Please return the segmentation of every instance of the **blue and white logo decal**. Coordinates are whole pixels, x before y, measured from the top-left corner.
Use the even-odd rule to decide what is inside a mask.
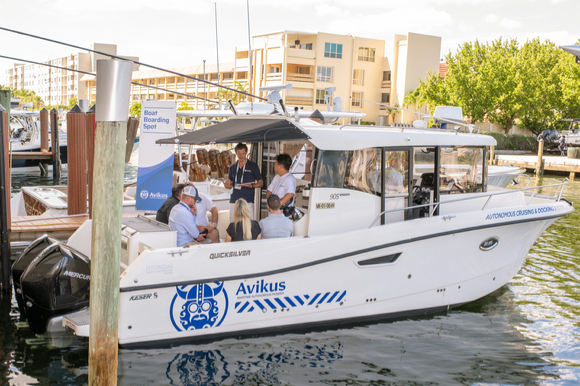
[[[228,305],[228,297],[224,287],[224,282],[215,282],[208,284],[199,284],[191,286],[176,286],[176,294],[172,300],[170,308],[170,317],[173,325],[177,331],[182,331],[193,330],[216,327],[221,325],[227,313]]]

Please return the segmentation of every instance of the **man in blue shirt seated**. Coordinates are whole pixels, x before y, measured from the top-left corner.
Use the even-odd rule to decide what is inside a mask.
[[[293,236],[293,225],[292,221],[284,216],[280,208],[280,198],[275,194],[271,194],[267,199],[267,205],[270,215],[266,218],[261,220],[259,224],[262,231],[262,239],[275,238],[289,237]]]
[[[196,188],[192,186],[186,186],[183,190],[181,194],[180,202],[174,206],[170,213],[169,220],[169,225],[172,229],[177,231],[177,246],[181,246],[195,241],[200,242],[204,240],[207,233],[207,229],[200,234],[200,231],[196,225],[196,215],[197,211],[195,206],[197,200],[201,201]]]

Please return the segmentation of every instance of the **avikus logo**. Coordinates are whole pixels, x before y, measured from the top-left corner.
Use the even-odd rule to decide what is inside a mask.
[[[243,294],[243,295],[264,293],[284,291],[286,287],[285,282],[280,282],[268,283],[263,280],[259,280],[254,284],[248,284],[240,283],[236,295]]]

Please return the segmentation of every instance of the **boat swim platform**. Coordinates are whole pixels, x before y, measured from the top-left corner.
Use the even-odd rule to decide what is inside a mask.
[[[544,171],[563,172],[570,173],[570,179],[573,179],[575,173],[580,173],[580,159],[568,158],[564,156],[544,156],[542,159],[542,167]],[[535,171],[538,166],[538,156],[536,155],[529,156],[519,155],[496,155],[494,164],[501,166],[514,166],[526,168],[529,171]]]
[[[55,215],[33,216],[16,216],[12,217],[10,243],[32,242],[42,235],[47,234],[52,237],[59,240],[67,240],[83,223],[89,219],[88,213],[81,215]],[[138,215],[140,213],[124,213],[123,217]]]

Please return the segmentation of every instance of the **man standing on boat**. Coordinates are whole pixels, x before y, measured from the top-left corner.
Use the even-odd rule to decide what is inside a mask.
[[[172,208],[169,218],[169,225],[172,229],[177,231],[177,246],[182,246],[194,241],[200,242],[204,240],[207,233],[207,231],[200,234],[200,231],[196,225],[196,216],[197,212],[196,205],[197,200],[201,201],[196,188],[191,186],[186,186],[181,193],[180,202]]]
[[[280,205],[282,208],[286,204],[292,206],[294,199],[296,188],[296,181],[293,175],[289,171],[292,164],[292,158],[287,154],[278,154],[276,158],[274,169],[276,175],[268,187],[266,197],[268,197],[273,194],[277,195],[280,199]]]
[[[255,189],[263,187],[263,180],[258,165],[246,158],[248,150],[247,145],[240,143],[235,146],[235,153],[239,160],[229,167],[228,178],[223,184],[227,189],[234,188],[230,198],[230,222],[233,222],[234,209],[235,203],[238,199],[242,198],[246,200],[250,206],[252,221],[254,218],[254,195]]]

